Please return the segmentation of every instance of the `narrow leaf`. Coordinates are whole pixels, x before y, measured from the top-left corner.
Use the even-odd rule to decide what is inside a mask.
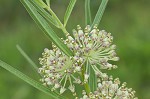
[[[73,9],[75,5],[76,1],[77,0],[70,0],[70,2],[67,8],[64,18],[64,25],[65,27],[67,23]]]
[[[44,0],[35,0],[35,2],[37,2],[39,6],[43,7],[44,8],[48,7],[47,6],[43,1]]]
[[[50,0],[46,0],[47,5],[50,7]]]
[[[88,61],[87,64],[84,66],[82,66],[81,77],[81,78],[84,82],[85,77],[84,75],[85,75],[86,72],[87,74],[86,69],[86,68],[90,68],[88,66]],[[84,87],[87,94],[89,94],[91,92],[90,87],[88,82],[84,83]],[[88,73],[89,73],[89,72],[88,71]]]
[[[90,4],[90,0],[85,0],[85,24],[87,25],[91,25],[91,13]]]
[[[32,60],[22,49],[19,45],[16,45],[16,46],[18,50],[24,57],[33,67],[36,71],[38,71],[38,67]]]
[[[39,6],[38,5],[35,1],[36,0],[31,0],[31,2],[36,9],[40,14],[41,15],[49,22],[55,26],[58,27],[60,26],[58,24],[53,17],[41,7]]]
[[[94,71],[91,66],[88,67],[90,68],[89,71],[90,74],[89,79],[89,85],[92,93],[93,92],[96,90],[97,86],[97,78]]]
[[[67,99],[65,98],[62,96],[61,96],[58,94],[49,90],[49,88],[44,86],[38,82],[32,79],[26,75],[14,68],[8,64],[0,60],[0,66],[7,70],[18,77],[26,82],[32,86],[45,93],[52,97],[54,99]]]
[[[22,3],[27,10],[29,14],[30,14],[33,19],[44,32],[56,46],[63,51],[66,55],[71,56],[73,55],[72,51],[66,46],[56,34],[49,25],[43,17],[38,13],[36,9],[29,1],[30,0],[21,0]]]
[[[92,25],[92,28],[96,23],[97,25],[98,26],[100,22],[104,12],[107,4],[108,2],[108,0],[102,0],[102,1],[96,15]]]

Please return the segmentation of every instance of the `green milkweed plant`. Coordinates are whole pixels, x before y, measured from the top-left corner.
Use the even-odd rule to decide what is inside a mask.
[[[22,79],[34,87],[47,94],[53,99],[69,99],[71,98],[64,95],[64,94],[68,89],[72,95],[72,99],[138,99],[135,96],[135,91],[130,88],[126,88],[126,82],[122,83],[120,82],[119,78],[113,78],[113,76],[106,74],[108,73],[101,70],[105,69],[105,71],[118,68],[116,65],[110,63],[110,61],[118,61],[119,59],[115,52],[116,46],[113,42],[113,36],[108,32],[104,30],[99,30],[98,27],[108,1],[109,0],[102,0],[101,4],[93,21],[92,21],[90,9],[90,0],[85,0],[85,27],[81,27],[80,25],[77,25],[77,28],[72,31],[71,33],[67,31],[66,26],[72,11],[74,7],[77,0],[71,0],[67,8],[64,18],[64,22],[61,22],[60,20],[51,8],[50,0],[21,0],[21,2],[24,6],[30,15],[37,24],[50,39],[52,43],[52,49],[45,48],[39,60],[40,67],[37,66],[21,48],[18,44],[17,48],[22,55],[27,59],[39,74],[41,78],[40,77],[40,82],[34,80],[30,78],[21,72],[4,62],[0,60],[0,66]],[[66,36],[63,38],[59,38],[50,25],[53,25],[62,30],[62,33]],[[82,92],[76,92],[78,91],[77,87],[82,87]]]

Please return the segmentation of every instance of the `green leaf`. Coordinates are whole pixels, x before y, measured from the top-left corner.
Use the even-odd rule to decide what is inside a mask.
[[[55,26],[58,27],[60,26],[58,24],[53,17],[41,7],[39,6],[38,5],[35,1],[36,0],[30,0],[33,5],[40,14],[41,15],[49,22]]]
[[[65,27],[67,23],[73,9],[75,5],[76,1],[77,0],[70,0],[70,2],[67,8],[64,18],[64,27]]]
[[[35,7],[33,6],[29,0],[21,0],[22,3],[27,10],[30,15],[33,19],[43,31],[50,39],[59,49],[63,51],[66,55],[71,56],[73,55],[72,51],[66,46],[56,34],[46,21],[37,11]]]
[[[100,22],[104,12],[107,4],[108,2],[108,0],[102,0],[102,2],[98,10],[92,25],[92,28],[96,23],[97,25],[98,26]]]
[[[24,57],[33,67],[36,71],[38,71],[38,67],[32,60],[22,49],[19,45],[16,45],[16,46],[18,50]]]
[[[38,3],[37,4],[43,8],[46,8],[48,6],[42,1],[44,0],[36,0],[34,1]]]
[[[89,66],[87,61],[86,65],[83,65],[82,68],[81,74],[81,78],[84,82],[85,77],[84,79],[85,76],[84,76],[86,72],[87,74],[86,69],[86,68],[89,69]],[[84,87],[87,94],[89,94],[91,92],[90,87],[88,82],[86,83],[84,83]],[[89,72],[88,71],[88,73],[89,73]]]
[[[85,24],[87,25],[91,25],[91,15],[90,4],[90,0],[85,0]]]
[[[54,92],[50,91],[50,89],[49,88],[44,86],[38,82],[32,79],[26,75],[14,68],[8,64],[0,60],[0,66],[7,70],[18,77],[26,82],[32,86],[45,93],[52,97],[54,99],[67,99],[65,97],[61,96],[58,94]]]
[[[89,75],[90,73],[89,80],[89,84],[91,92],[94,92],[97,88],[97,78],[94,71],[90,65],[89,68]]]
[[[50,0],[46,0],[47,5],[50,7]]]

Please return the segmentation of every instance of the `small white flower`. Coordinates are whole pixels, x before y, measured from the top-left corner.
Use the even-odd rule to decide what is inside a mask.
[[[66,88],[62,87],[60,89],[60,94],[64,93],[66,90]]]
[[[75,69],[75,71],[81,71],[81,67],[80,66],[76,66]]]
[[[75,91],[75,86],[73,85],[71,85],[67,88],[70,89],[70,90],[73,94]]]
[[[87,83],[89,76],[89,74],[84,74],[84,83]]]
[[[74,82],[74,83],[81,84],[82,83],[80,79],[76,78]]]
[[[80,99],[89,99],[87,95],[84,95],[83,98]]]
[[[54,86],[55,89],[59,88],[60,86],[59,82],[58,84],[57,82]]]

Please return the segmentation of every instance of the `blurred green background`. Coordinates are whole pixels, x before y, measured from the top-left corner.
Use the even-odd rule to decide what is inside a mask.
[[[114,37],[114,42],[117,46],[117,53],[120,58],[120,61],[115,63],[120,67],[116,70],[111,70],[110,74],[120,78],[122,82],[126,81],[128,83],[128,87],[131,87],[137,91],[136,95],[141,99],[150,99],[150,0],[110,0],[101,22],[99,28],[111,32]],[[25,59],[19,53],[16,48],[16,44],[19,44],[29,55],[38,65],[38,59],[43,51],[44,47],[51,48],[51,43],[48,39],[37,26],[30,17],[25,9],[19,1],[20,0],[0,0],[0,59],[8,63],[36,80],[39,79],[37,74],[31,67]],[[51,99],[47,95],[39,91],[5,70],[0,67],[0,99]],[[78,0],[74,10],[68,24],[67,28],[69,32],[73,29],[79,24],[84,28],[84,0]],[[52,0],[51,4],[52,8],[56,13],[60,19],[63,19],[63,16],[69,1],[70,0]],[[94,16],[100,4],[100,0],[91,0],[92,16]],[[55,30],[60,36],[62,32],[59,30]]]

